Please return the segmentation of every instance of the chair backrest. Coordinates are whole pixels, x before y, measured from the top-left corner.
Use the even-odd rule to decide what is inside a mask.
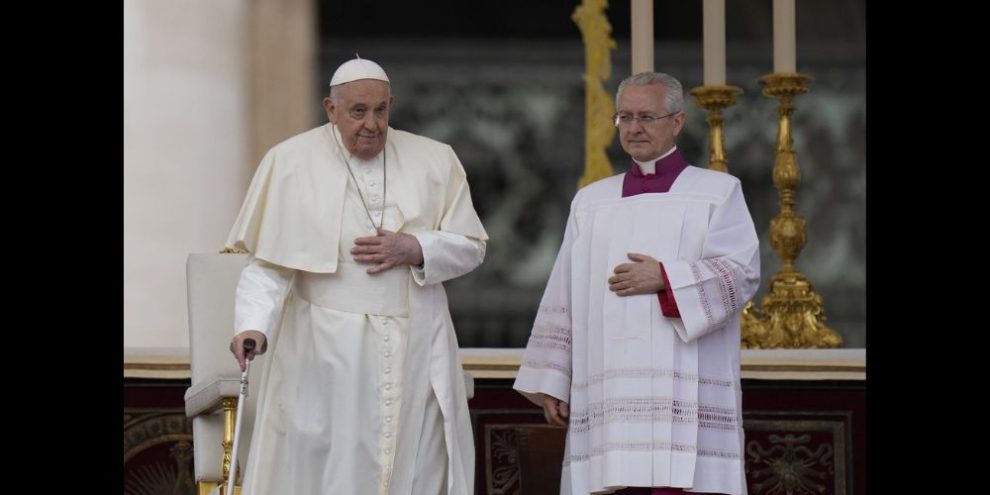
[[[237,397],[240,372],[236,362],[229,350],[229,343],[234,331],[234,297],[241,271],[249,259],[247,254],[194,253],[189,255],[186,265],[190,352],[191,386],[186,395],[188,412],[191,398],[202,404],[204,400],[218,403],[222,397]],[[224,426],[222,410],[213,409],[209,414],[198,414],[193,417],[194,453],[195,480],[218,481],[222,479],[223,448],[222,443]],[[238,463],[242,468],[246,465],[255,413],[255,407],[267,361],[263,355],[252,361],[249,379],[248,399],[243,415],[239,444]]]

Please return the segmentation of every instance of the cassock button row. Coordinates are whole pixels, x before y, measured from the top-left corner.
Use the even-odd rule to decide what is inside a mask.
[[[387,351],[384,353],[384,357],[387,358],[389,358],[391,355],[391,353]]]
[[[384,370],[385,374],[390,374],[391,370],[390,368],[387,368]]]
[[[391,399],[387,399],[385,402],[386,406],[390,406],[392,404],[392,400]]]

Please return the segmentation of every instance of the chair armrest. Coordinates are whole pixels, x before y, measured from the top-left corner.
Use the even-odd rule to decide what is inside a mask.
[[[239,396],[240,390],[240,376],[226,376],[214,375],[195,384],[186,390],[185,397],[185,408],[187,417],[194,417],[201,414],[208,414],[221,407],[221,399],[226,398],[235,398]]]
[[[473,376],[468,372],[462,369],[463,377],[465,382],[466,390],[466,398],[470,400],[474,396],[475,390],[475,385]]]

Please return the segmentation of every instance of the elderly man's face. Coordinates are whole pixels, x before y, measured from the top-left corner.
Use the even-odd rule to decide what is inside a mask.
[[[646,161],[657,158],[671,149],[675,143],[676,137],[683,127],[685,115],[682,111],[673,115],[647,123],[634,119],[628,122],[619,124],[620,141],[624,150],[637,160]],[[649,85],[645,86],[628,86],[624,88],[617,106],[617,114],[638,117],[646,116],[661,117],[669,113],[664,107],[665,88],[660,85]]]
[[[384,81],[368,79],[363,79],[343,84],[339,87],[335,98],[328,97],[322,102],[331,122],[335,124],[340,132],[342,142],[349,152],[362,159],[371,159],[381,152],[385,145],[389,114],[392,101],[389,85]]]

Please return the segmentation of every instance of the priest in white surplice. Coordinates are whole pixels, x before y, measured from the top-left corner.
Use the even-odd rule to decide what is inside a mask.
[[[256,339],[260,352],[271,351],[270,365],[262,378],[258,411],[244,477],[244,495],[325,495],[329,494],[460,495],[474,491],[474,445],[456,339],[442,282],[472,271],[484,258],[487,235],[473,207],[464,169],[450,146],[387,126],[392,99],[388,77],[378,64],[361,58],[343,63],[333,76],[324,104],[330,123],[293,137],[273,147],[261,161],[226,245],[245,249],[253,255],[237,286],[233,350],[243,369],[243,341]]]
[[[535,320],[514,387],[543,408],[549,423],[568,427],[561,482],[561,494],[618,493],[631,494],[707,493],[746,494],[741,407],[739,314],[758,287],[760,272],[758,238],[738,180],[729,174],[688,166],[674,143],[685,122],[681,83],[666,74],[640,73],[624,80],[617,91],[615,121],[623,148],[633,157],[627,173],[600,180],[578,191],[573,201],[563,240]]]

